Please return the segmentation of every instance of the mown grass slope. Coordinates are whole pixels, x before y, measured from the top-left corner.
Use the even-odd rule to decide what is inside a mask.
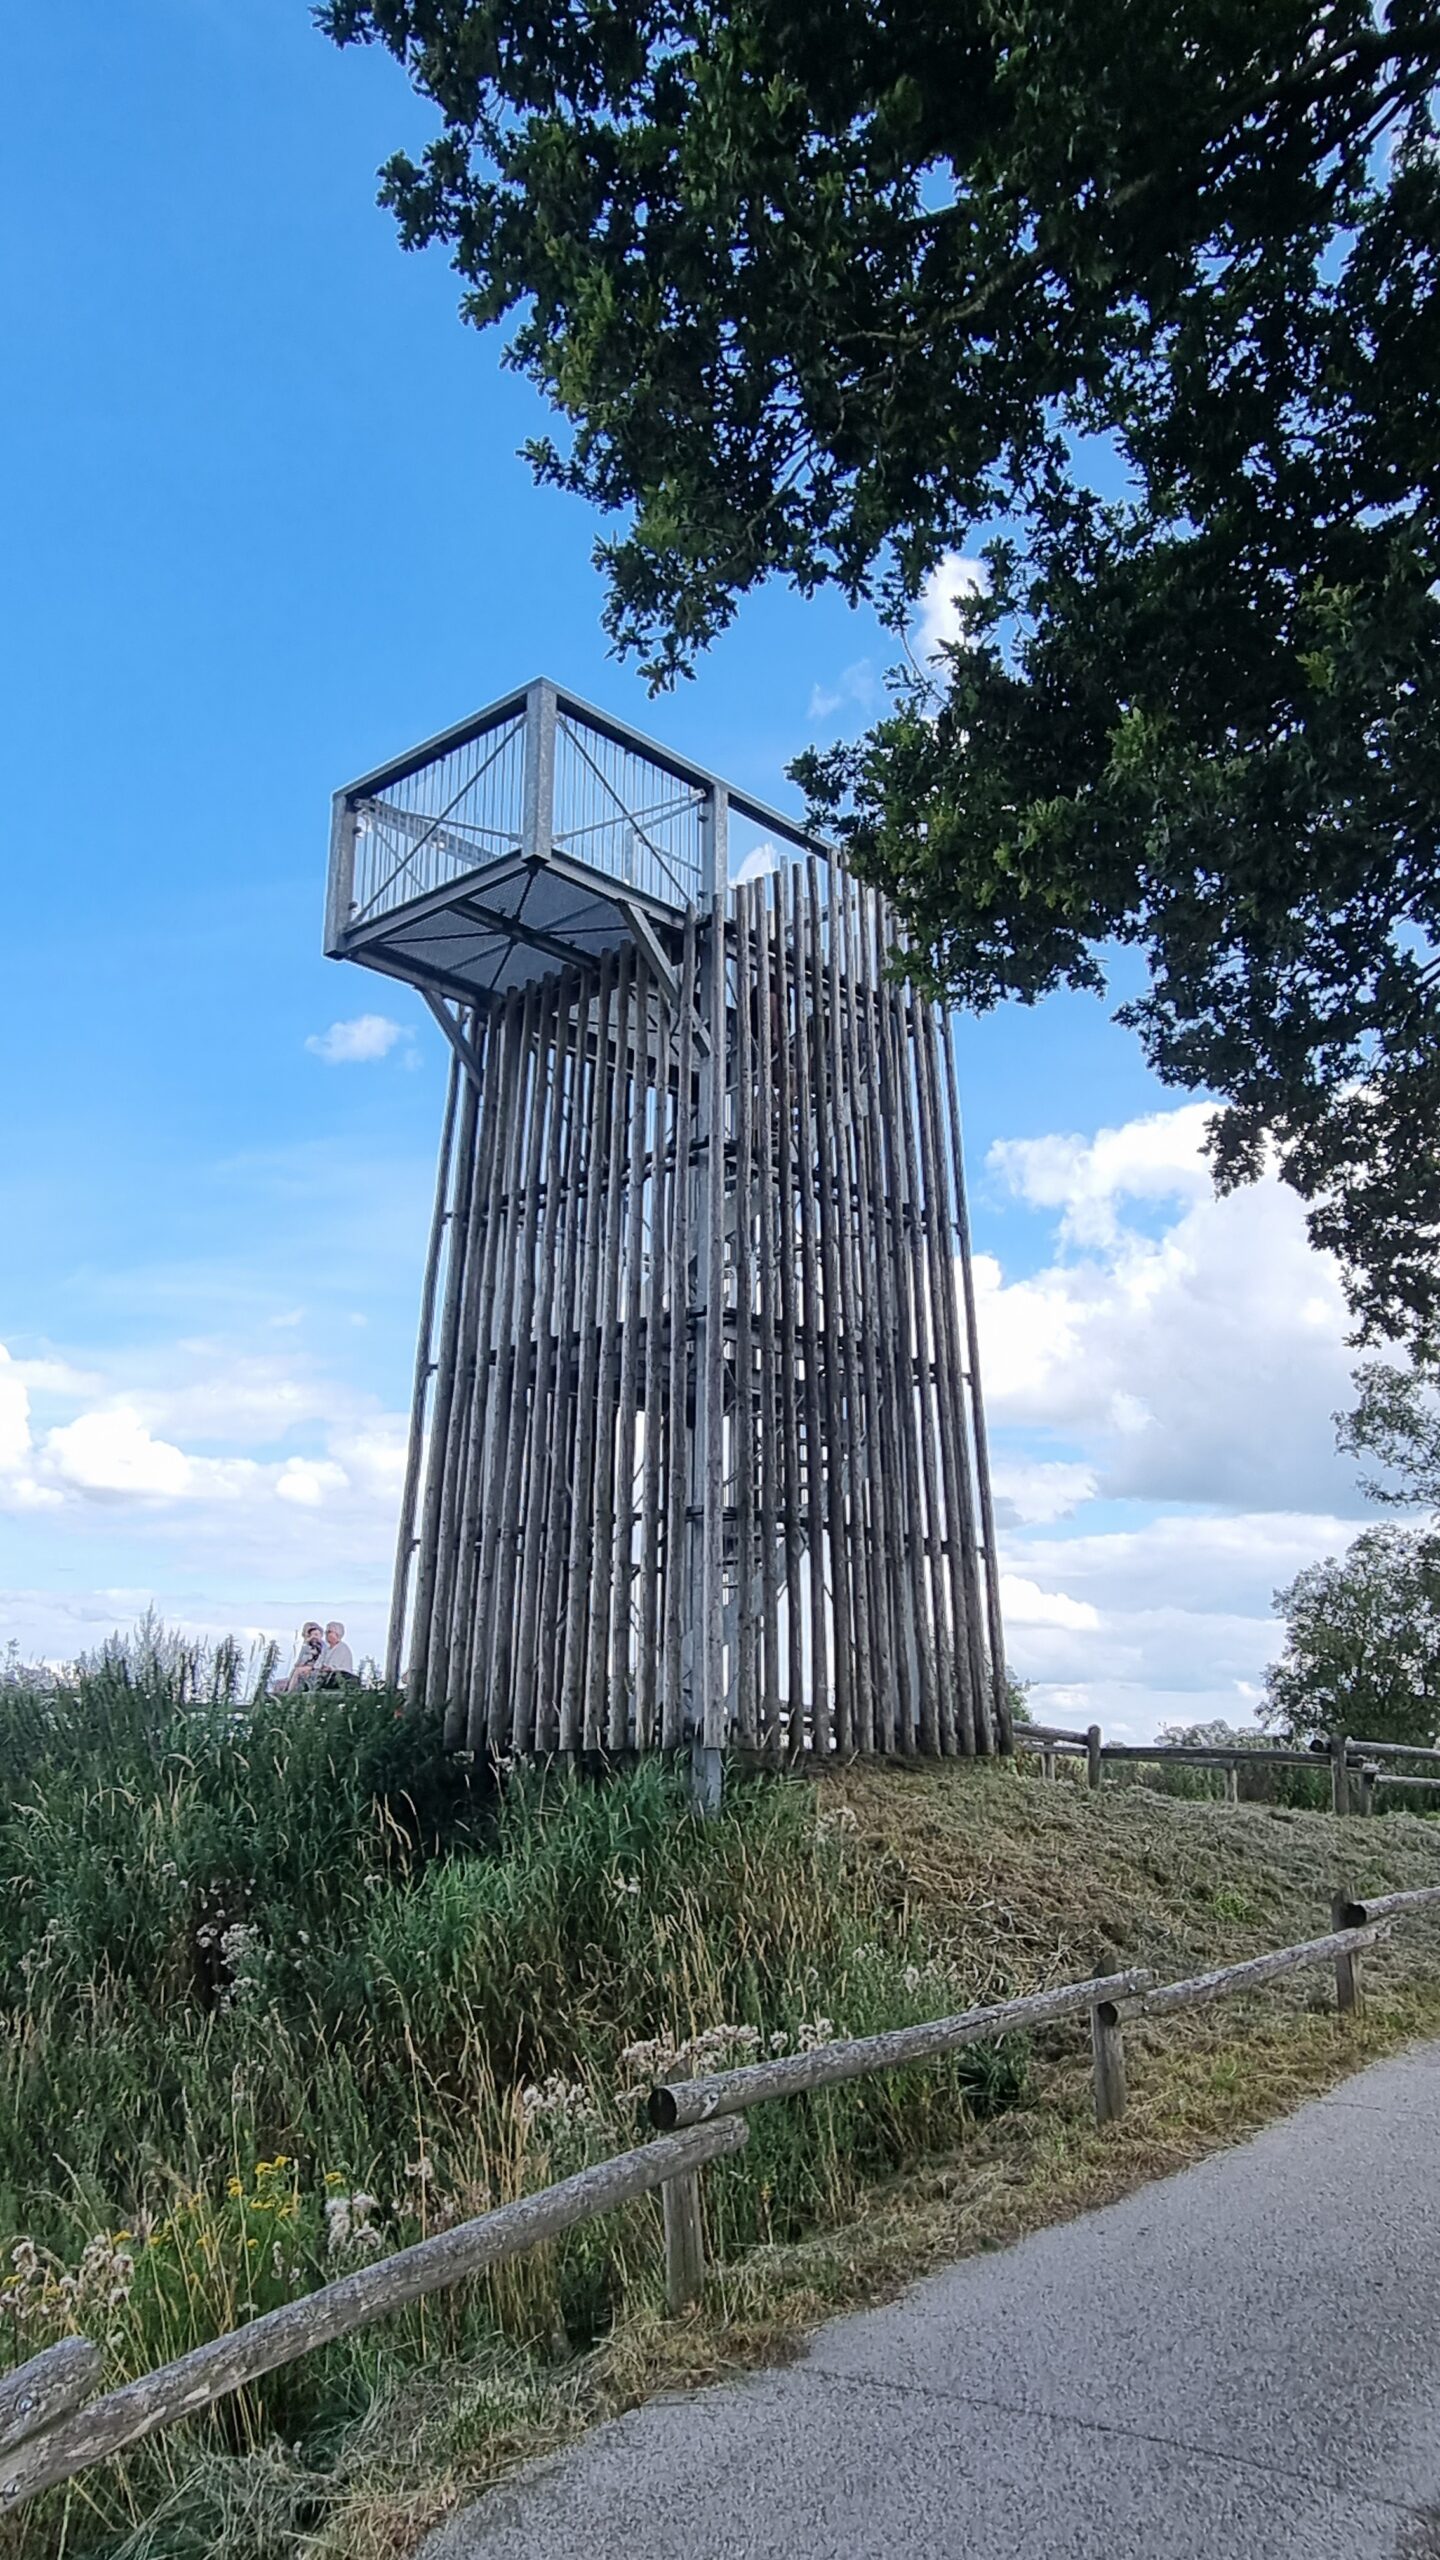
[[[707,1824],[654,1764],[600,1783],[547,1774],[486,1794],[465,1769],[438,1770],[424,1738],[372,1695],[239,1705],[115,1663],[71,1693],[0,1693],[0,2363],[80,2326],[104,2345],[112,2379],[140,2370],[375,2253],[540,2184],[636,2139],[636,2093],[656,2070],[905,2021],[1131,1961],[1176,1974],[1324,1929],[1331,1892],[1440,1880],[1440,1830],[1407,1817],[1336,1825],[1328,1816],[1170,1801],[1133,1787],[1096,1797],[1009,1767],[741,1782]],[[718,2275],[704,2313],[678,2326],[660,2319],[658,2207],[635,2207],[535,2259],[324,2354],[0,2526],[5,2560],[177,2560],[398,2552],[463,2489],[653,2383],[780,2351],[819,2315],[951,2250],[995,2242],[1225,2140],[1382,2045],[1440,2020],[1440,1929],[1415,1927],[1372,1963],[1366,2022],[1344,2034],[1326,2013],[1327,1978],[1301,1975],[1247,2003],[1133,2038],[1131,2116],[1106,2138],[1087,2123],[1082,2039],[1072,2030],[757,2114],[748,2151],[709,2181]]]

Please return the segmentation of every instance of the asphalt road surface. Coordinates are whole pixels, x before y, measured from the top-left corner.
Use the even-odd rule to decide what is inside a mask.
[[[423,2560],[930,2560],[1377,2560],[1440,2560],[1440,2045],[1374,2067],[1250,2142],[1093,2215],[923,2281],[891,2306],[827,2326],[798,2365],[635,2411],[499,2488],[428,2541]]]

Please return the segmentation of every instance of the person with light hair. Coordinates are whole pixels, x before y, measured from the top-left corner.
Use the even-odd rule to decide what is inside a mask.
[[[324,1647],[323,1631],[318,1621],[306,1621],[302,1628],[297,1653],[289,1674],[277,1684],[276,1694],[292,1693],[313,1684],[320,1668]]]
[[[345,1629],[342,1622],[334,1620],[327,1624],[324,1633],[324,1646],[319,1658],[317,1677],[321,1684],[329,1686],[355,1680],[353,1652],[345,1641]]]

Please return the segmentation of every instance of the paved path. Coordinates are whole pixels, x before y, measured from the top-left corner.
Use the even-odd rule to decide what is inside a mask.
[[[1440,2045],[1370,2069],[1251,2142],[1088,2217],[922,2282],[891,2307],[829,2325],[796,2366],[637,2410],[493,2493],[429,2542],[424,2560],[932,2560],[1418,2560],[1440,2549],[1440,2271]]]

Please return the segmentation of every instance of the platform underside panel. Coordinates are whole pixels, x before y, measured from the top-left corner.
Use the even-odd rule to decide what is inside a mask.
[[[672,960],[631,943],[522,985],[467,1018],[481,1073],[463,1081],[449,1157],[448,1213],[421,1404],[426,1472],[396,1598],[412,1696],[444,1714],[449,1743],[498,1753],[627,1752],[704,1740],[780,1757],[854,1750],[929,1756],[993,1751],[1008,1742],[983,1435],[974,1372],[957,1107],[944,1020],[911,988],[886,979],[887,923],[877,898],[812,859],[731,889],[717,918],[688,917]]]

